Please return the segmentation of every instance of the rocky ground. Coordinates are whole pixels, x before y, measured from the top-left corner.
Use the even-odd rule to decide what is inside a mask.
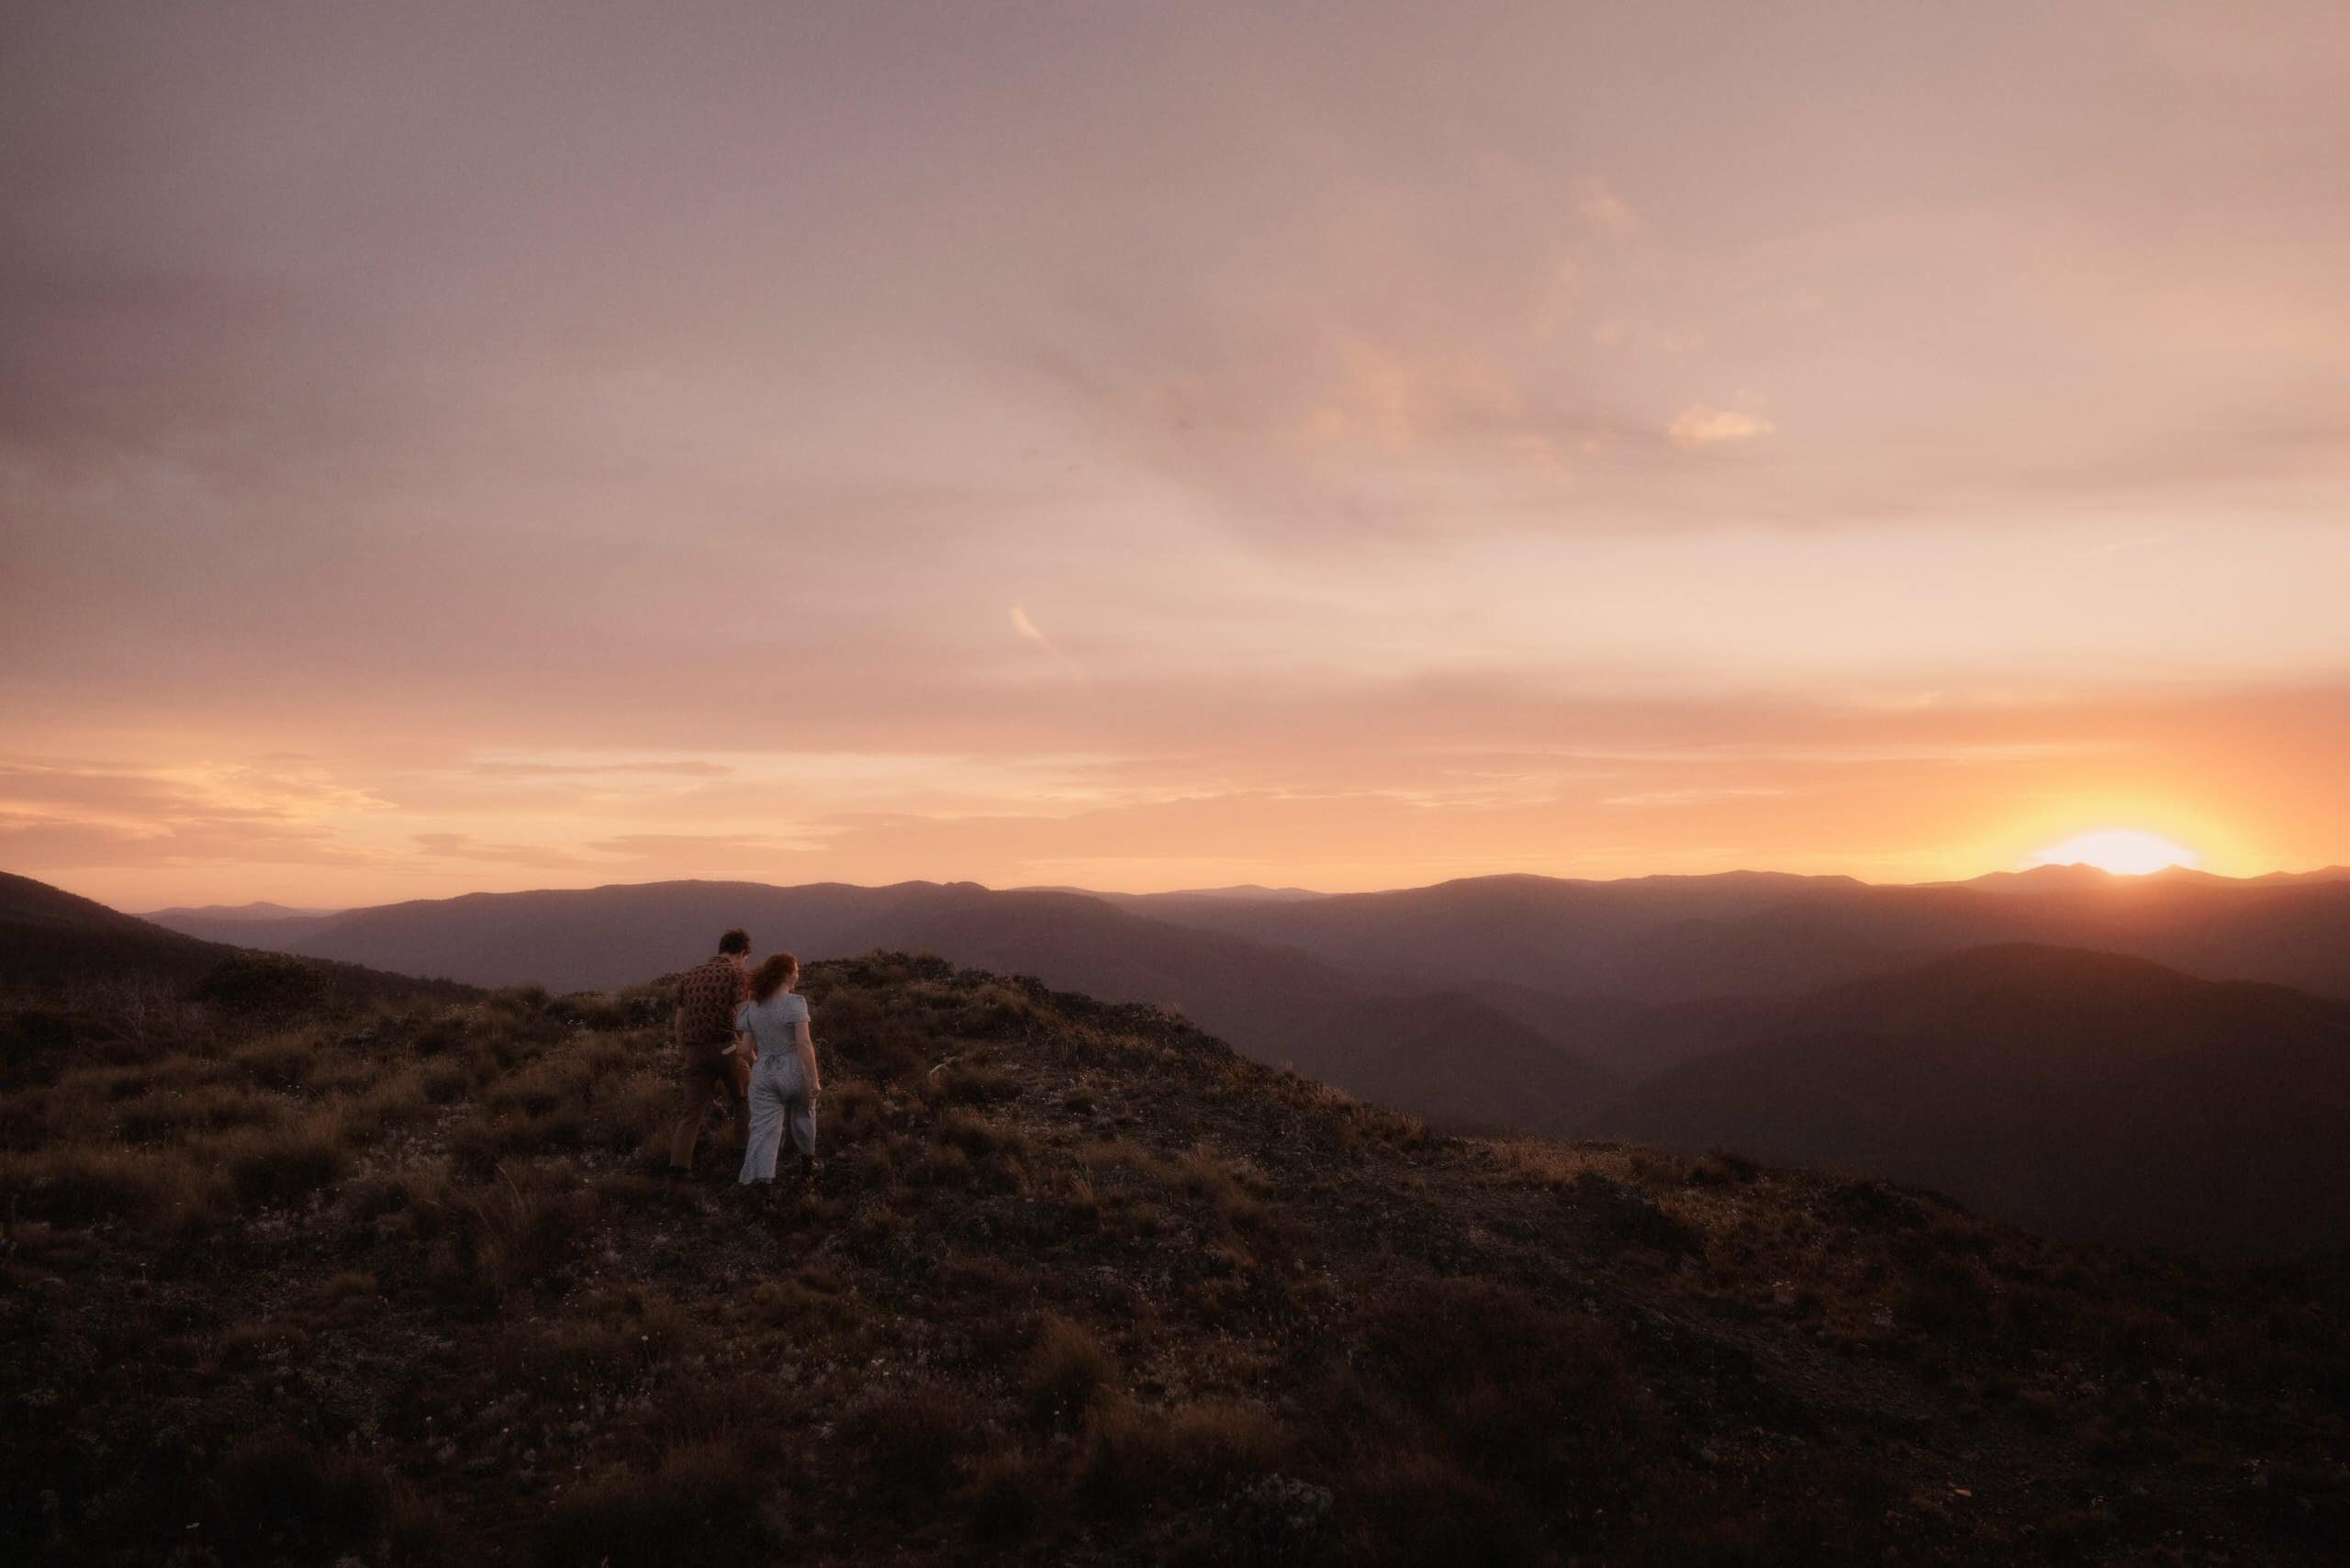
[[[614,996],[428,998],[306,1016],[216,987],[206,1002],[26,1005],[12,1015],[0,1104],[0,1390],[9,1411],[0,1549],[22,1562],[647,1563],[720,1560],[1355,1562],[2334,1562],[2350,1532],[2350,1369],[2339,1271],[2233,1271],[2038,1241],[1920,1193],[1617,1147],[1456,1137],[1242,1059],[1178,1019],[901,957],[814,968],[807,983],[827,1065],[820,1184],[770,1203],[735,1190],[726,1146],[683,1188],[658,1179],[666,1005],[658,986]]]

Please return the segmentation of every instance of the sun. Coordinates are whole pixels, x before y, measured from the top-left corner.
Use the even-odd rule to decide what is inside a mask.
[[[2193,867],[2201,859],[2197,852],[2154,833],[2129,828],[2104,828],[2081,833],[2038,851],[2027,857],[2026,866],[2087,864],[2115,874],[2134,875],[2148,873],[2172,866]]]

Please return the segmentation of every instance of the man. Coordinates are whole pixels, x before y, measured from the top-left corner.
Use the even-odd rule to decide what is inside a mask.
[[[684,973],[680,979],[677,1014],[677,1099],[669,1150],[669,1173],[673,1179],[689,1176],[702,1122],[713,1091],[723,1092],[731,1099],[738,1140],[747,1144],[750,1062],[744,1055],[728,1053],[734,1040],[736,1008],[749,997],[749,937],[740,928],[728,931],[720,939],[717,955]]]

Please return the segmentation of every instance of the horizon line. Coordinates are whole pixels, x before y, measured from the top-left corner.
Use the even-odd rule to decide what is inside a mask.
[[[914,879],[868,883],[834,879],[782,883],[746,878],[677,877],[568,886],[469,890],[446,895],[330,907],[285,904],[267,898],[202,904],[181,903],[118,911],[141,919],[159,914],[243,910],[265,903],[286,911],[288,918],[320,917],[404,904],[442,902],[468,897],[508,897],[555,892],[589,892],[698,883],[730,884],[784,890],[813,887],[846,887],[878,890],[897,887],[973,887],[990,893],[1048,892],[1102,898],[1259,897],[1292,902],[1412,892],[1470,882],[1514,879],[1598,886],[1652,881],[1706,881],[1739,878],[1775,878],[1802,882],[1837,882],[1875,888],[1945,888],[2090,874],[2109,882],[2127,883],[2160,879],[2244,885],[2321,879],[2350,879],[2350,863],[2335,862],[2300,870],[2278,869],[2234,877],[2175,863],[2143,872],[2111,870],[2082,860],[1915,881],[1875,881],[1848,873],[1787,871],[1745,866],[1709,872],[1650,872],[1606,878],[1522,871],[1475,873],[1385,888],[1333,892],[1301,887],[1243,883],[1139,890],[1065,883],[1022,883],[1001,887],[970,879]]]

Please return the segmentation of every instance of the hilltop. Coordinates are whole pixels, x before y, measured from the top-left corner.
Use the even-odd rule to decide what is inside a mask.
[[[328,1005],[424,995],[453,999],[475,994],[475,988],[446,980],[423,980],[356,963],[325,958],[289,966],[251,947],[203,939],[126,913],[28,878],[0,871],[0,998],[106,995],[118,1008],[127,1002],[167,1011],[178,1004],[188,987],[210,988],[216,1000],[248,1012],[288,1005]]]
[[[0,1372],[13,1420],[0,1545],[21,1562],[672,1563],[757,1554],[817,1564],[899,1561],[1422,1562],[2327,1562],[2350,1521],[2344,1282],[2325,1271],[2237,1272],[2038,1240],[1919,1192],[1610,1145],[1453,1137],[1243,1058],[1180,1018],[921,959],[883,955],[815,967],[806,981],[827,1059],[824,1184],[780,1208],[744,1204],[729,1186],[655,1182],[666,988],[386,1002],[262,1026],[206,1007],[134,1020],[62,1002],[8,1025],[22,1087],[0,1100],[0,1320],[17,1354]]]

